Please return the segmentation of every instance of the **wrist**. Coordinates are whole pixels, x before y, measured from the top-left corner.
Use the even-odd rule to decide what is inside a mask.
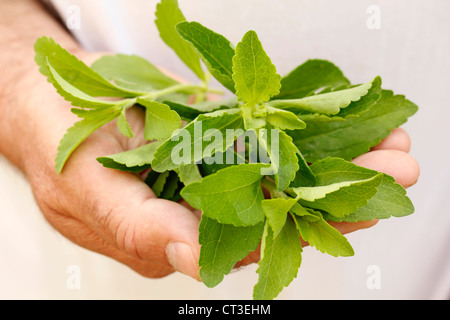
[[[18,79],[7,84],[0,96],[0,152],[25,174],[53,166],[59,141],[67,130],[78,118],[70,112],[70,104],[60,97],[52,85],[38,72],[38,68],[34,65]]]

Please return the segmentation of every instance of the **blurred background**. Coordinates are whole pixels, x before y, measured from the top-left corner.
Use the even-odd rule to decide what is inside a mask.
[[[450,84],[450,2],[445,0],[399,0],[393,1],[335,0],[226,0],[178,0],[187,20],[197,21],[223,35],[236,44],[247,30],[254,29],[281,76],[310,58],[326,59],[336,64],[353,83],[363,83],[380,74],[384,88],[404,95],[419,106],[419,111],[403,126],[410,134],[412,141],[411,153],[421,165],[421,175],[417,184],[408,189],[408,193],[417,211],[411,216],[380,221],[375,227],[346,235],[356,252],[354,257],[336,258],[325,255],[310,247],[304,248],[302,265],[297,278],[279,295],[278,299],[450,299],[450,209],[446,202],[450,193],[450,165],[449,130],[450,109],[448,96]],[[211,289],[181,274],[174,274],[161,279],[146,279],[113,260],[78,247],[63,237],[46,222],[35,203],[29,186],[23,175],[0,155],[0,299],[251,299],[253,285],[257,282],[256,265],[247,266],[227,276],[221,284]],[[160,66],[193,81],[195,77],[160,39],[154,21],[155,0],[54,0],[53,4],[78,40],[88,49],[141,55]],[[79,276],[74,283],[74,275]]]

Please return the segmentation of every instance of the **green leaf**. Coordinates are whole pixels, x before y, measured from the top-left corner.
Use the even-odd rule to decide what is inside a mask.
[[[366,168],[340,158],[332,157],[328,157],[312,164],[310,167],[316,178],[316,186],[326,186],[337,183],[349,181],[358,181],[370,179],[382,173]]]
[[[126,172],[131,172],[138,173],[150,168],[150,165],[148,165],[129,167],[127,166],[114,161],[114,160],[108,157],[100,157],[96,160],[106,168],[108,168]]]
[[[176,169],[175,170],[177,173],[181,182],[185,185],[188,185],[192,183],[201,181],[202,177],[197,164],[190,164],[183,166]]]
[[[220,170],[224,168],[243,163],[249,163],[241,154],[237,153],[234,149],[234,145],[230,146],[225,152],[219,152],[215,153],[213,157],[205,157],[200,165],[201,174],[205,176],[215,173]],[[232,159],[230,162],[230,153],[232,155]]]
[[[151,180],[149,178],[153,175],[149,175],[147,179],[146,178],[146,182],[155,194],[159,198],[163,191],[170,173],[169,171],[168,171],[155,175],[156,178]],[[151,182],[151,183],[148,182],[152,181]]]
[[[365,206],[358,208],[358,210],[342,218],[338,218],[327,214],[323,215],[327,220],[336,221],[345,221],[349,222],[366,221],[377,219],[386,219],[392,217],[403,217],[411,214],[415,211],[414,206],[410,199],[406,195],[406,190],[400,185],[396,183],[394,178],[383,173],[381,182],[377,189],[377,193],[371,198]]]
[[[192,108],[196,109],[202,112],[203,113],[209,112],[226,109],[230,109],[238,107],[238,103],[236,98],[237,97],[233,96],[225,99],[217,100],[205,101],[193,104]]]
[[[261,222],[264,218],[261,202],[264,198],[261,185],[261,180],[263,176],[260,171],[267,165],[263,164],[241,164],[234,166],[228,167],[218,171],[214,174],[206,176],[201,181],[190,184],[184,188],[181,192],[182,197],[194,208],[202,210],[203,214],[208,217],[216,220],[221,223],[237,226],[244,226],[255,225]]]
[[[263,223],[248,227],[238,227],[227,224],[222,224],[214,220],[202,215],[199,228],[199,242],[201,246],[199,262],[200,269],[199,274],[202,281],[207,287],[213,287],[220,283],[226,274],[230,272],[236,263],[244,258],[252,251],[256,250],[260,242],[264,227]]]
[[[196,109],[191,106],[187,105],[177,102],[165,100],[161,102],[168,106],[179,115],[181,119],[185,121],[189,121],[189,122],[193,120],[202,113],[202,112]]]
[[[266,107],[261,105],[252,107],[245,104],[241,106],[242,114],[243,114],[244,126],[246,130],[256,130],[264,127],[268,124],[267,123],[265,115],[266,115]],[[264,110],[262,111],[262,113],[260,109]]]
[[[110,108],[104,108],[87,112],[84,115],[84,119],[74,124],[67,132],[61,140],[58,148],[58,152],[56,158],[56,168],[58,173],[60,174],[66,162],[74,150],[91,134],[102,126],[118,117],[123,112],[121,108],[112,107]]]
[[[304,207],[297,202],[292,207],[290,211],[291,213],[296,215],[297,216],[302,217],[302,219],[304,219],[309,222],[314,222],[319,220],[320,218],[318,214],[317,215],[318,212],[313,209],[305,207]]]
[[[157,150],[153,164],[153,169],[160,172],[168,170],[172,170],[183,165],[195,163],[218,152],[223,152],[229,148],[234,142],[237,136],[231,138],[227,137],[227,129],[233,129],[243,134],[243,122],[240,109],[229,109],[227,110],[221,110],[206,114],[203,114],[183,128],[173,133],[172,137],[164,142],[164,144]],[[212,141],[205,144],[204,141]]]
[[[369,199],[373,197],[377,192],[377,188],[381,182],[383,175],[378,173],[369,178],[361,180],[348,180],[322,185],[320,179],[315,187],[301,187],[292,189],[296,194],[301,204],[311,208],[319,209],[327,212],[336,217],[341,218],[353,212],[367,204]]]
[[[159,198],[169,200],[175,201],[179,198],[179,194],[176,193],[181,189],[180,186],[180,181],[178,176],[174,171],[170,171],[168,176],[166,180],[162,191],[158,196]]]
[[[268,105],[276,108],[285,109],[299,113],[302,112],[316,113],[330,115],[335,115],[339,113],[341,109],[345,108],[351,104],[351,102],[357,101],[367,94],[374,80],[358,86],[347,89],[310,96],[298,99],[282,100],[273,100],[267,103]]]
[[[178,175],[173,171],[168,171],[161,173],[156,172],[151,170],[146,177],[145,182],[152,190],[155,195],[159,198],[174,201],[178,201],[180,198],[179,190],[180,191],[182,187]]]
[[[271,168],[275,171],[271,174],[275,174],[275,180],[277,188],[280,191],[285,190],[295,178],[296,174],[299,169],[299,164],[297,156],[298,151],[296,146],[292,142],[292,138],[288,136],[285,132],[275,129],[270,130],[265,130],[260,132],[259,140],[267,151],[272,165]]]
[[[299,232],[302,239],[308,242],[312,246],[323,253],[327,253],[335,257],[342,256],[354,256],[354,251],[351,245],[345,237],[337,230],[330,225],[324,220],[319,212],[313,211],[316,216],[320,218],[315,221],[311,221],[301,216],[291,215]]]
[[[302,247],[298,232],[291,219],[288,217],[281,232],[274,238],[271,227],[266,223],[263,235],[261,247],[261,258],[258,264],[257,272],[259,276],[258,281],[253,290],[253,298],[256,300],[267,300],[274,299],[281,292],[284,287],[288,286],[297,275],[301,262],[301,257]]]
[[[183,38],[191,43],[196,49],[203,62],[204,62],[210,72],[221,84],[234,93],[235,89],[232,77],[232,59],[235,53],[233,46],[224,36],[216,33],[196,22],[181,22],[176,27],[178,32]]]
[[[173,101],[163,100],[162,103],[166,104],[173,110],[177,112],[182,119],[189,122],[193,120],[201,114],[221,110],[235,108],[237,107],[237,102],[235,97],[233,97],[228,99],[207,101],[190,105],[188,105]]]
[[[178,5],[178,0],[163,0],[157,4],[156,11],[156,18],[155,23],[159,31],[161,39],[171,48],[173,49],[178,56],[201,80],[205,81],[206,78],[200,64],[200,60],[197,54],[190,44],[179,35],[176,29],[176,25],[181,22],[186,21],[186,19],[183,14]]]
[[[276,128],[283,130],[291,130],[304,129],[306,126],[305,122],[298,118],[298,116],[293,113],[288,111],[275,108],[266,105],[267,112],[266,119],[267,123],[271,125]]]
[[[141,93],[125,89],[113,84],[101,76],[90,68],[84,63],[64,49],[51,38],[45,37],[40,37],[35,44],[35,60],[39,67],[39,71],[48,78],[49,82],[54,83],[50,76],[50,72],[47,63],[51,64],[55,71],[69,84],[88,95],[95,97],[134,97]]]
[[[262,201],[262,207],[267,219],[267,222],[272,229],[273,237],[275,238],[283,228],[286,221],[287,215],[293,206],[297,203],[297,199],[289,198],[284,199],[282,198],[276,198],[272,199],[267,199]]]
[[[114,82],[122,86],[133,90],[152,91],[155,89],[161,89],[178,84],[178,82],[164,74],[157,68],[155,66],[145,59],[136,55],[115,54],[117,55],[107,55],[103,56],[92,64],[91,68],[106,79]]]
[[[98,99],[88,95],[81,91],[76,88],[62,78],[52,66],[47,59],[48,78],[57,90],[57,91],[65,100],[70,102],[74,106],[92,109],[110,107],[118,103],[115,101],[107,101]]]
[[[318,161],[311,165],[310,168],[314,174],[316,179],[316,186],[325,186],[325,189],[344,183],[353,182],[361,182],[366,181],[364,188],[357,188],[356,194],[352,195],[348,199],[344,194],[341,199],[334,204],[331,204],[331,197],[329,204],[318,204],[319,201],[312,205],[308,201],[307,206],[327,211],[335,217],[342,218],[347,215],[335,214],[346,206],[347,208],[342,212],[348,212],[348,214],[352,214],[356,211],[361,209],[370,203],[371,199],[376,199],[376,195],[383,195],[384,192],[378,193],[383,189],[383,185],[393,181],[388,176],[379,172],[359,166],[340,158],[333,158],[329,157]],[[409,201],[404,199],[404,193],[400,190],[395,194],[401,194],[397,199],[394,195],[393,198],[399,200],[399,204],[406,204],[406,208]],[[357,204],[365,204],[352,210],[351,206]],[[374,187],[376,192],[371,197],[370,195],[373,191]],[[324,206],[329,206],[328,211]],[[347,201],[351,202],[348,207]],[[375,186],[376,182],[379,185]]]
[[[121,133],[125,136],[129,138],[133,138],[133,133],[131,128],[126,118],[126,113],[127,107],[124,107],[122,110],[121,114],[118,119],[117,122],[118,127]]]
[[[359,100],[351,102],[351,104],[345,108],[341,109],[339,113],[335,116],[344,118],[349,117],[359,116],[370,109],[373,104],[374,104],[380,99],[382,91],[381,87],[382,81],[380,77],[376,77],[372,82],[372,85],[367,94]]]
[[[335,157],[339,157],[350,160],[369,151],[370,148],[378,144],[386,137],[390,134],[391,130],[398,127],[417,111],[417,106],[413,103],[400,95],[395,95],[390,91],[383,90],[381,97],[376,103],[373,103],[373,97],[368,97],[369,101],[366,110],[358,114],[348,115],[344,118],[340,117],[333,118],[317,115],[312,115],[301,117],[306,123],[307,127],[303,130],[288,131],[288,133],[293,139],[294,144],[301,150],[306,160],[312,163],[320,159],[330,156]],[[365,103],[362,101],[365,97],[361,99],[360,103]]]
[[[332,194],[345,188],[356,185],[359,187],[364,184],[368,182],[372,182],[375,178],[371,178],[364,180],[350,181],[346,181],[332,184],[324,186],[306,187],[292,188],[301,199],[312,202],[317,200],[326,198],[330,194]]]
[[[304,129],[306,125],[299,117],[292,112],[276,108],[271,107],[265,104],[261,104],[256,106],[251,107],[251,106],[245,104],[241,106],[243,113],[244,122],[246,130],[257,129],[267,126],[271,126],[283,130],[289,130]]]
[[[328,88],[333,89],[350,85],[349,81],[335,65],[328,61],[322,60],[308,60],[286,76],[281,79],[281,88],[279,94],[273,98],[276,99],[299,99],[313,94],[320,89]]]
[[[316,179],[314,174],[303,156],[299,150],[297,148],[297,157],[298,161],[299,169],[296,173],[294,180],[290,183],[290,187],[294,188],[297,187],[302,187],[304,186],[311,187],[316,185]]]
[[[233,64],[233,79],[235,83],[236,95],[240,101],[245,102],[248,106],[253,106],[261,102],[267,101],[273,96],[279,93],[281,77],[277,73],[275,67],[265,52],[257,36],[256,32],[250,30],[244,36],[241,42],[239,42],[236,48],[236,53],[232,60]]]
[[[177,130],[181,125],[181,119],[177,112],[171,110],[169,106],[165,104],[155,101],[138,98],[137,101],[138,103],[146,108],[145,125],[145,129],[144,136],[146,140],[163,140],[169,138],[175,130]]]
[[[153,159],[154,154],[156,150],[162,143],[161,141],[156,141],[131,150],[116,154],[97,158],[97,161],[101,163],[105,167],[118,170],[125,171],[136,172],[140,172],[150,167]]]

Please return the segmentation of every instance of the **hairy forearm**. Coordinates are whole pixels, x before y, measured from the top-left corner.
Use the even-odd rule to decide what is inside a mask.
[[[71,51],[75,51],[79,50],[79,45],[67,31],[46,11],[44,6],[37,0],[2,0],[0,3],[0,48],[0,66],[9,68],[5,80],[12,80],[11,78],[29,70],[29,68],[34,67],[33,60],[34,55],[33,48],[36,39],[44,35],[51,36],[59,43]],[[3,85],[3,76],[1,82]]]
[[[24,155],[31,144],[36,143],[32,138],[36,139],[40,136],[37,132],[44,120],[38,112],[37,107],[41,113],[52,112],[50,104],[53,98],[45,99],[45,92],[47,85],[45,78],[40,75],[34,60],[34,44],[36,39],[44,35],[52,37],[59,43],[74,53],[81,50],[78,44],[71,36],[45,9],[37,0],[0,0],[0,70],[2,70],[0,80],[0,153],[4,154],[11,162],[24,171],[25,167]],[[36,99],[39,95],[42,99]],[[43,92],[43,96],[38,93]]]

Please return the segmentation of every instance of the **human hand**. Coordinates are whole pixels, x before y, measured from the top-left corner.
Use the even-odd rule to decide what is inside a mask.
[[[27,170],[37,200],[47,220],[61,233],[74,242],[93,251],[101,253],[125,264],[141,274],[150,277],[161,277],[176,270],[198,279],[198,259],[199,255],[198,234],[199,213],[188,206],[157,198],[142,180],[139,175],[102,168],[95,159],[100,156],[117,153],[135,148],[143,144],[144,116],[139,108],[131,108],[127,117],[136,137],[130,140],[124,137],[118,130],[114,122],[107,125],[88,138],[71,157],[61,175],[56,174],[53,165],[53,157],[45,157],[46,161],[40,164],[46,173],[44,177],[35,170]],[[408,153],[410,142],[407,133],[401,129],[395,129],[392,134],[370,152],[355,159],[356,164],[390,174],[405,187],[413,184],[418,177],[418,165]],[[70,110],[70,106],[53,92],[46,92],[47,97],[53,97],[54,105],[58,105],[62,122],[70,126],[74,120],[71,114],[62,109]],[[378,221],[330,223],[343,234],[372,226]],[[62,133],[46,127],[48,141],[58,141]],[[248,264],[259,260],[258,249],[236,266]]]
[[[13,12],[10,7],[3,12],[12,12],[10,17],[21,17],[25,11],[31,24],[37,28],[21,27],[20,19],[10,19],[5,43],[23,43],[14,50],[3,50],[2,65],[10,67],[11,75],[4,77],[6,85],[0,85],[1,136],[0,151],[22,170],[29,180],[37,202],[47,220],[55,229],[78,245],[112,258],[128,266],[142,275],[150,277],[162,277],[176,270],[198,279],[198,260],[200,248],[198,242],[198,228],[200,213],[191,209],[188,205],[155,198],[154,194],[138,175],[104,168],[96,161],[96,157],[122,152],[144,144],[142,131],[144,124],[142,111],[136,108],[130,109],[127,118],[136,137],[131,140],[123,137],[118,131],[114,121],[95,132],[74,152],[60,175],[55,172],[54,161],[59,141],[67,130],[78,119],[70,111],[70,104],[62,99],[37,71],[32,60],[32,41],[36,40],[34,35],[50,34],[69,42],[71,48],[78,48],[77,44],[44,15],[33,1],[11,2],[17,9]],[[404,131],[398,129],[370,152],[355,159],[356,164],[390,174],[405,187],[412,185],[417,179],[419,171],[416,161],[407,154],[410,140]],[[376,221],[351,223],[332,223],[342,234],[373,226]],[[255,251],[237,265],[242,265],[258,261],[259,253]],[[83,52],[82,60],[93,60],[93,56]],[[25,75],[23,70],[33,70]]]
[[[79,119],[70,112],[71,104],[63,100],[39,72],[33,59],[34,55],[33,45],[38,37],[48,35],[87,63],[93,62],[97,57],[82,50],[77,42],[52,18],[38,1],[0,1],[0,13],[8,13],[0,17],[0,47],[6,49],[0,51],[0,65],[3,71],[0,81],[0,152],[24,173],[28,179],[37,202],[45,217],[54,228],[69,239],[79,245],[117,260],[148,277],[161,277],[176,270],[198,278],[197,264],[199,249],[197,233],[199,218],[196,214],[180,204],[156,198],[154,194],[137,175],[105,169],[96,161],[96,157],[123,151],[142,144],[143,117],[139,109],[129,110],[128,119],[137,136],[130,141],[119,134],[114,123],[108,124],[89,137],[73,154],[67,163],[62,174],[58,175],[54,165],[58,144],[68,128]],[[27,23],[23,24],[21,17],[27,15]]]

